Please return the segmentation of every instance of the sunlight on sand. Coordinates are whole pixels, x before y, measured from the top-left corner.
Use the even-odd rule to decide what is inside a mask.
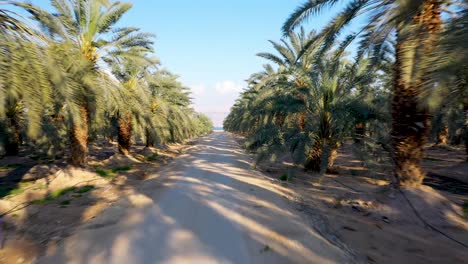
[[[215,202],[208,202],[208,205],[215,209],[219,213],[232,221],[233,221],[245,228],[254,234],[262,241],[268,241],[269,245],[277,252],[283,255],[290,255],[292,250],[296,254],[298,254],[308,259],[313,259],[321,263],[326,263],[329,261],[321,257],[308,249],[302,245],[299,241],[288,238],[274,231],[269,229],[262,225],[238,213],[228,209],[222,206]]]
[[[291,209],[284,197],[294,196],[294,192],[278,184],[250,168],[248,156],[242,153],[229,136],[217,133],[181,157],[172,164],[161,171],[156,184],[134,189],[106,212],[95,219],[94,223],[87,226],[54,251],[49,253],[50,259],[43,263],[50,263],[61,259],[68,263],[139,263],[151,261],[159,263],[258,263],[283,263],[290,262],[305,263],[309,261],[324,263],[331,263],[344,257],[341,251],[315,232],[304,219]],[[264,247],[269,248],[266,252],[262,251]]]

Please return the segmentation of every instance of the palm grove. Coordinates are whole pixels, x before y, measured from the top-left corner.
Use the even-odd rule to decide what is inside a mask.
[[[0,150],[7,155],[17,155],[21,145],[31,146],[36,153],[52,157],[67,155],[72,165],[86,167],[88,144],[99,137],[117,141],[119,153],[128,154],[133,141],[142,141],[149,147],[164,143],[179,142],[192,137],[211,132],[212,123],[207,117],[192,110],[189,89],[182,85],[177,76],[162,68],[153,51],[153,35],[141,32],[137,27],[116,27],[117,22],[133,7],[130,3],[115,2],[104,0],[51,0],[52,13],[25,2],[0,1],[0,132],[1,137]],[[32,21],[27,21],[14,10],[26,10],[31,15]]]
[[[248,81],[248,87],[237,100],[224,124],[226,129],[247,136],[246,147],[257,152],[260,158],[274,158],[287,152],[296,165],[302,165],[305,169],[324,173],[332,166],[341,145],[353,138],[355,148],[369,154],[366,159],[376,159],[375,153],[383,153],[394,169],[394,182],[395,186],[420,185],[424,177],[420,167],[424,146],[431,138],[438,143],[460,144],[463,140],[468,153],[468,92],[466,83],[468,39],[467,30],[468,14],[465,1],[413,0],[311,0],[306,1],[291,14],[283,26],[284,39],[279,42],[271,42],[276,52],[257,54],[271,63],[265,65],[263,71],[253,74]],[[306,32],[301,26],[309,19],[330,8],[343,6],[320,32]],[[356,19],[364,17],[365,24],[349,34],[344,29]],[[352,56],[348,50],[353,42],[358,48]]]

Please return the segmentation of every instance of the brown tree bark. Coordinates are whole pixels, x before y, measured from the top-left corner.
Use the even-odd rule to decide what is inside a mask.
[[[332,120],[330,112],[325,112],[320,118],[320,123],[319,127],[318,136],[319,140],[316,140],[311,150],[309,151],[308,156],[304,165],[305,169],[314,171],[324,173],[332,167],[337,156],[338,143],[333,140],[333,136],[331,130],[331,120]],[[327,163],[322,163],[324,156],[327,156]]]
[[[426,34],[420,33],[416,35],[402,37],[399,27],[398,32],[396,50],[396,59],[394,69],[394,87],[392,103],[392,144],[394,152],[394,159],[395,165],[394,172],[396,180],[396,185],[402,186],[413,185],[420,185],[425,177],[420,166],[420,162],[423,157],[423,149],[424,145],[427,141],[430,122],[430,117],[427,110],[422,108],[419,104],[418,99],[425,80],[422,79],[415,82],[410,83],[405,80],[404,73],[411,65],[404,60],[410,56],[409,46],[414,44],[423,45],[423,56],[429,56],[432,52],[434,43],[437,35],[440,31],[442,23],[440,15],[441,8],[439,0],[426,0],[422,11],[413,20],[414,24],[422,27]]]
[[[21,134],[21,126],[20,122],[22,113],[23,105],[20,101],[14,100],[8,104],[6,114],[5,112],[6,118],[6,126],[5,136],[1,137],[4,141],[5,153],[6,156],[17,156],[19,153],[19,147],[22,141]]]
[[[443,126],[443,127],[439,132],[437,135],[436,142],[437,145],[446,145],[448,142],[448,126]]]
[[[119,153],[126,155],[128,155],[130,150],[131,146],[132,128],[131,117],[129,113],[127,113],[123,116],[119,117],[118,126],[118,147]]]
[[[84,107],[80,107],[80,122],[74,122],[73,126],[70,131],[70,161],[71,165],[81,167],[85,167],[87,164],[87,154],[88,150],[87,146],[88,140],[88,128],[89,112],[86,107],[82,106]]]
[[[322,144],[317,141],[316,141],[311,150],[309,151],[304,167],[306,170],[310,170],[315,172],[319,172],[320,170],[321,159],[322,151]]]
[[[305,118],[306,114],[303,112],[301,112],[298,117],[298,125],[301,132],[303,132],[305,129]]]
[[[276,125],[277,125],[281,128],[283,128],[285,121],[285,115],[281,113],[277,113],[275,117],[275,121]]]
[[[355,130],[354,141],[356,144],[360,144],[362,143],[365,136],[366,131],[366,127],[364,123],[361,122],[355,125]]]
[[[152,136],[151,135],[150,131],[147,128],[146,131],[146,142],[145,147],[150,148],[150,147],[154,147],[154,140]]]
[[[316,172],[320,172],[321,170],[322,161],[324,153],[322,144],[318,142],[314,144],[314,145],[308,156],[304,165],[304,169]],[[330,152],[328,155],[327,167],[326,169],[327,171],[332,167],[337,156],[337,151],[338,147],[334,145],[330,147]]]
[[[468,102],[464,102],[463,107],[464,105],[464,119],[465,117],[464,124],[463,135],[465,147],[466,159],[468,162]]]
[[[300,112],[297,118],[298,127],[302,133],[305,129],[306,121],[306,116],[307,114],[305,110],[301,111],[303,112]],[[307,84],[303,81],[299,79],[296,79],[295,81],[297,86],[298,86],[301,88],[306,88],[307,86]],[[303,94],[299,94],[298,96],[305,106],[307,103],[307,96],[306,96]]]
[[[12,131],[8,137],[6,138],[5,147],[5,155],[8,156],[17,156],[19,153],[19,148],[21,140],[20,127],[19,123],[14,119],[16,118],[8,118],[9,126]]]

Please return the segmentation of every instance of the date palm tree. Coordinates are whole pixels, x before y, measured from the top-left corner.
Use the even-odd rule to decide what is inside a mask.
[[[47,91],[46,80],[46,76],[42,70],[44,58],[44,49],[35,43],[25,40],[28,38],[33,39],[37,42],[40,35],[35,32],[21,15],[9,9],[17,4],[15,1],[5,1],[1,0],[0,3],[0,74],[0,124],[1,134],[0,139],[4,144],[6,155],[17,155],[19,151],[19,147],[21,139],[21,129],[24,127],[26,118],[30,120],[27,127],[28,135],[35,136],[40,125],[40,114],[47,99],[47,96],[38,96],[40,92]],[[32,72],[31,76],[25,75],[25,71]],[[24,111],[26,106],[30,111]],[[43,95],[49,94],[46,92]]]
[[[392,134],[393,158],[395,165],[396,185],[420,185],[424,177],[419,164],[423,156],[423,147],[427,140],[430,117],[427,106],[421,102],[422,93],[438,84],[430,77],[431,70],[430,66],[436,58],[431,56],[440,37],[442,26],[441,12],[444,7],[456,1],[424,0],[412,1],[406,0],[396,1],[378,0],[380,1],[362,0],[339,1],[333,0],[312,0],[304,3],[293,12],[283,26],[283,31],[287,33],[303,23],[309,18],[328,8],[340,3],[346,2],[347,4],[332,20],[323,30],[315,41],[322,43],[325,50],[330,47],[346,25],[350,24],[356,17],[367,15],[368,23],[356,32],[346,38],[347,42],[343,47],[361,35],[361,48],[358,53],[358,57],[363,55],[369,49],[374,57],[380,56],[383,51],[393,48],[395,57],[393,77],[392,122]],[[391,40],[396,40],[396,45],[391,45]]]
[[[6,155],[18,155],[23,130],[29,138],[37,138],[40,134],[42,123],[42,117],[52,100],[49,76],[46,70],[48,49],[35,42],[29,41],[22,37],[3,33],[0,37],[0,125],[2,132],[0,137],[4,144]]]
[[[130,56],[119,56],[105,59],[112,68],[112,72],[120,82],[119,97],[117,112],[118,126],[117,130],[118,140],[118,149],[121,154],[128,155],[132,144],[132,138],[134,130],[141,130],[148,123],[150,113],[147,111],[150,107],[148,83],[145,78],[147,77],[147,72],[155,69],[159,62],[157,58],[149,57],[152,50],[141,47],[137,47],[130,50],[125,54]]]
[[[188,89],[178,81],[176,76],[154,67],[155,61],[151,59],[153,39],[151,34],[140,33],[136,27],[115,28],[116,23],[130,8],[132,4],[102,0],[50,0],[53,9],[51,13],[33,5],[17,1],[0,1],[0,77],[0,144],[9,156],[18,154],[20,142],[25,142],[35,146],[35,152],[50,155],[62,154],[62,150],[69,144],[71,164],[85,167],[88,140],[103,135],[109,136],[110,126],[118,127],[119,148],[121,152],[128,152],[132,139],[146,138],[148,144],[178,141],[212,130],[205,117],[190,109],[191,101]],[[39,24],[44,34],[38,33],[36,28],[30,29],[26,27],[22,17],[6,8],[10,5],[25,8]],[[112,124],[112,116],[119,120],[118,124]]]
[[[12,35],[23,34],[32,35],[36,35],[33,29],[31,29],[29,25],[26,24],[24,19],[17,13],[6,7],[14,6],[18,4],[16,1],[0,0],[0,34]]]
[[[431,73],[431,79],[437,79],[443,89],[433,89],[424,94],[432,99],[431,104],[436,106],[443,105],[442,110],[459,110],[462,117],[459,124],[452,118],[444,125],[438,127],[443,131],[446,124],[452,128],[451,130],[456,131],[456,127],[461,128],[461,135],[456,135],[454,141],[459,144],[462,138],[464,141],[467,161],[468,159],[468,80],[468,67],[467,63],[468,59],[468,42],[465,40],[468,33],[468,9],[464,9],[459,15],[450,19],[443,30],[443,36],[436,48],[434,55],[437,59],[431,65],[434,70]],[[430,94],[435,93],[436,97]]]
[[[60,43],[72,43],[81,54],[92,66],[94,71],[101,71],[97,75],[104,75],[100,68],[100,59],[110,56],[124,56],[127,51],[134,47],[150,48],[152,41],[148,38],[149,34],[140,33],[137,28],[115,28],[116,24],[127,11],[133,6],[129,3],[113,2],[101,0],[91,0],[87,1],[75,0],[51,0],[51,4],[54,8],[54,14],[28,4],[21,5],[28,10],[54,40]],[[101,93],[98,91],[106,88],[101,85],[95,86],[82,85],[77,93],[81,95],[77,99],[77,108],[70,128],[71,164],[78,166],[85,166],[87,162],[88,126],[96,105],[96,99]]]
[[[179,142],[196,135],[195,127],[196,113],[190,108],[191,102],[189,88],[185,87],[178,79],[178,76],[164,69],[151,74],[147,79],[149,83],[151,98],[151,107],[153,114],[153,127],[152,131],[148,131],[148,137],[150,146],[157,142],[161,143],[174,142]]]
[[[299,33],[289,33],[289,41],[282,39],[281,44],[271,41],[277,53],[259,53],[258,56],[262,57],[277,65],[276,71],[268,67],[264,73],[254,75],[251,81],[251,88],[244,95],[243,101],[247,99],[247,106],[240,106],[242,110],[234,108],[237,112],[232,114],[229,118],[251,117],[238,124],[247,123],[246,127],[258,128],[250,133],[257,134],[249,144],[253,148],[264,146],[265,153],[273,153],[272,148],[278,144],[289,148],[295,161],[304,165],[305,169],[322,172],[331,167],[334,161],[340,141],[349,133],[350,121],[359,119],[361,123],[372,117],[369,113],[369,107],[364,107],[362,96],[353,95],[351,91],[359,85],[367,85],[373,78],[370,70],[362,65],[353,65],[342,58],[343,54],[340,50],[333,52],[328,52],[326,57],[320,57],[320,45],[312,46],[306,44],[317,37],[314,31],[306,35],[302,28]],[[227,119],[226,126],[231,129],[232,123],[237,123]],[[258,120],[269,120],[264,122]],[[282,138],[283,140],[272,140]]]
[[[306,45],[317,36],[313,30],[307,35],[302,27],[298,34],[288,33],[289,41],[282,39],[280,44],[273,41],[270,41],[278,55],[270,53],[260,53],[256,55],[263,58],[275,64],[279,67],[279,71],[284,73],[287,77],[289,71],[293,70],[296,67],[302,68],[306,70],[311,69],[315,54],[310,47],[307,53],[303,52]],[[307,112],[303,111],[297,115],[298,124],[300,129],[304,131]],[[298,89],[305,88],[305,83],[300,78],[296,78],[295,81]],[[305,102],[307,100],[303,95],[301,99]]]

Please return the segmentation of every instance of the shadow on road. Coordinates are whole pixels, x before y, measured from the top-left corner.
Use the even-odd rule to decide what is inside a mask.
[[[65,240],[57,248],[49,248],[46,256],[39,261],[43,263],[194,263],[287,263],[334,262],[343,260],[345,254],[317,234],[298,213],[291,209],[284,197],[291,195],[289,190],[274,183],[250,167],[250,159],[227,133],[215,133],[204,138],[187,153],[181,156],[161,171],[161,177],[138,183],[129,181],[129,187],[133,188],[135,194],[122,198],[95,219],[79,228],[76,234]]]

